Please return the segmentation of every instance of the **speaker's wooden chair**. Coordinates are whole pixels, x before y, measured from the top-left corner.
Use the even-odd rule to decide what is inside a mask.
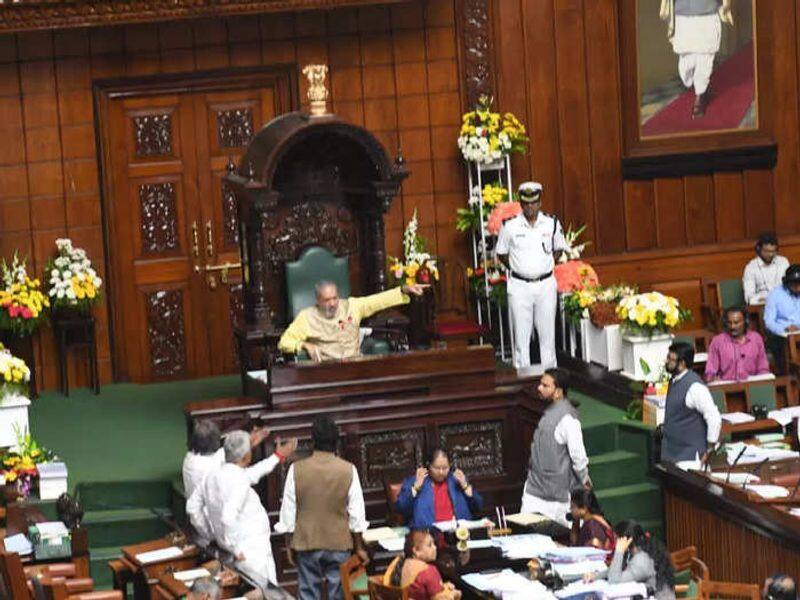
[[[344,600],[361,600],[368,597],[369,592],[367,585],[368,578],[365,567],[360,558],[354,554],[343,563],[340,567],[340,575]]]

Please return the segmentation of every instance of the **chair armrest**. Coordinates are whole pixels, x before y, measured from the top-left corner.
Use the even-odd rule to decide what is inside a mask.
[[[41,576],[57,577],[68,578],[75,577],[76,573],[76,566],[72,563],[52,563],[54,564],[40,565],[36,565],[24,567],[24,571],[26,578]]]
[[[74,578],[72,579],[66,579],[64,583],[69,594],[74,594],[93,591],[94,583],[91,578]]]
[[[82,593],[75,595],[70,595],[67,600],[122,600],[123,598],[122,592],[118,590],[105,590],[101,591],[97,591]]]

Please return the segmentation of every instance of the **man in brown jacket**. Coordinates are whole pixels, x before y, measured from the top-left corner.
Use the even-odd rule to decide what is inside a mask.
[[[289,468],[286,478],[279,522],[275,530],[287,532],[290,562],[298,567],[298,599],[303,600],[316,600],[322,597],[323,584],[327,586],[328,600],[342,599],[342,592],[339,567],[355,550],[366,565],[368,557],[362,543],[361,534],[367,527],[363,494],[357,471],[354,465],[335,456],[339,434],[337,425],[329,417],[318,417],[312,425],[313,454],[307,458],[297,461]]]

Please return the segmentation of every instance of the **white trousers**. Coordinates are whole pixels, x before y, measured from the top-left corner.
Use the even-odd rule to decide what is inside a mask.
[[[530,346],[534,324],[539,338],[540,357],[543,369],[556,367],[555,328],[555,321],[557,305],[557,285],[554,275],[540,282],[526,282],[511,276],[507,282],[508,298],[511,315],[511,325],[513,329],[515,354],[514,365],[517,369],[530,366]]]
[[[566,516],[570,509],[570,502],[548,501],[527,493],[523,490],[520,513],[536,513],[541,514],[562,525],[569,528],[572,525],[567,521]]]
[[[694,88],[695,94],[698,96],[706,92],[709,86],[714,64],[714,54],[706,53],[687,53],[679,55],[678,69],[682,81],[685,87],[690,88]]]
[[[259,535],[254,535],[239,544],[245,560],[235,563],[236,568],[249,577],[257,584],[262,587],[266,587],[268,581],[275,585],[278,585],[275,565],[269,536]]]

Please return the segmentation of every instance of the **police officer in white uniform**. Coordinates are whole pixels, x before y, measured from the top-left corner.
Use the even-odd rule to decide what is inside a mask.
[[[553,271],[555,264],[554,253],[564,250],[566,246],[562,227],[557,218],[541,212],[542,185],[537,182],[525,182],[519,186],[518,192],[522,210],[521,214],[505,222],[500,232],[495,251],[497,259],[509,269],[507,288],[514,338],[514,362],[517,369],[530,367],[530,346],[534,324],[538,335],[542,368],[546,369],[556,367],[555,336],[555,321],[557,302],[557,287]]]

